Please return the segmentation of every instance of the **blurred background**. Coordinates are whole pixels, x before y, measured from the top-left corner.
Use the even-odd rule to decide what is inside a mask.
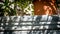
[[[56,15],[60,13],[60,0],[0,0],[0,16],[14,16],[27,15],[48,15],[46,14],[51,15]]]
[[[60,0],[0,0],[0,34],[60,34]]]

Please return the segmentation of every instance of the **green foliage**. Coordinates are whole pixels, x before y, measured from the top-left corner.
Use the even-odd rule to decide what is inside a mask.
[[[2,2],[4,4],[0,4],[0,16],[4,16],[8,15],[9,16],[16,15],[16,10],[17,8],[16,7],[18,3],[18,6],[22,9],[22,13],[24,9],[25,8],[30,4],[32,0],[15,0],[12,2],[8,1],[10,0],[4,0],[6,1]],[[14,9],[13,9],[9,6],[11,5],[14,4]],[[5,14],[6,13],[8,14]]]
[[[20,14],[24,14],[24,10],[28,5],[32,3],[32,0],[16,0],[14,1],[16,6],[18,3],[18,5],[22,10],[21,11],[22,13]],[[25,14],[26,14],[26,13],[25,12]]]
[[[31,2],[33,0],[16,0],[16,3],[23,9],[27,7]]]
[[[4,0],[6,1],[2,4],[0,4],[0,16],[4,16],[8,15],[9,16],[16,15],[16,11],[9,6],[15,2],[9,2],[9,0]],[[6,13],[7,13],[7,14],[6,15]]]
[[[0,4],[0,13],[1,16],[4,15],[4,11],[3,10],[5,9],[1,9],[1,7],[4,5]]]

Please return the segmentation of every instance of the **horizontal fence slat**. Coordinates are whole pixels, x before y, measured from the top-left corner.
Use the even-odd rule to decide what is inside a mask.
[[[60,30],[60,28],[56,28],[58,29],[34,29],[22,30],[5,30],[8,31],[32,31],[30,30],[35,31],[39,31],[43,30],[41,31],[48,30]],[[0,30],[0,32],[6,31],[4,30]]]
[[[60,25],[60,24],[29,24],[23,25],[24,24],[21,25],[5,25],[6,28],[8,26],[8,27],[15,26],[47,26],[45,25],[49,26],[53,26],[56,25],[54,26]],[[1,25],[0,27],[3,27],[4,25]]]

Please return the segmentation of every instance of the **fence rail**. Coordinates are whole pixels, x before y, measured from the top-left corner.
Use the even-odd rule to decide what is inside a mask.
[[[11,17],[5,16],[7,17],[0,17],[0,32],[2,32],[7,31],[5,32],[14,31],[22,31],[20,32],[25,31],[32,31],[30,32],[35,31],[37,32],[38,31],[43,31],[48,30],[46,31],[54,30],[55,31],[56,30],[60,32],[60,17],[58,16],[9,16]],[[47,27],[48,25],[48,29]],[[13,28],[14,28],[14,29],[13,30]]]

